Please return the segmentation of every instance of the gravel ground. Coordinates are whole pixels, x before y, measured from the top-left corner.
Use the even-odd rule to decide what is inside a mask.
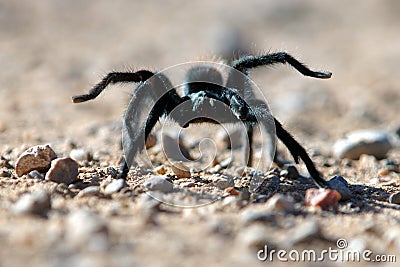
[[[286,256],[313,250],[319,255],[323,250],[336,249],[342,256],[346,253],[371,251],[371,260],[379,255],[400,261],[400,187],[399,105],[400,93],[397,77],[400,69],[399,2],[387,0],[339,1],[324,4],[317,0],[289,1],[204,1],[193,3],[182,1],[97,1],[0,1],[0,97],[3,101],[0,106],[0,266],[199,266],[245,266],[284,265],[275,252],[273,262],[262,261],[265,250],[286,251]],[[114,179],[121,156],[121,121],[134,86],[112,86],[96,100],[81,104],[73,104],[70,96],[85,93],[110,70],[158,70],[187,61],[214,59],[231,55],[232,47],[251,53],[286,51],[305,62],[311,69],[332,71],[333,75],[328,81],[303,77],[292,68],[278,65],[252,71],[252,78],[267,97],[274,114],[309,152],[316,165],[327,180],[341,175],[349,185],[341,185],[351,194],[336,205],[324,209],[307,205],[306,192],[313,186],[303,163],[273,166],[269,172],[259,173],[251,169],[228,170],[217,166],[205,172],[176,174],[160,152],[161,140],[157,137],[149,153],[157,168],[149,172],[139,168],[132,168],[126,181]],[[50,144],[58,159],[50,152],[40,164],[46,166],[19,176],[17,160],[29,147]],[[199,127],[184,133],[182,143],[191,155],[198,153],[193,145],[201,139]],[[350,139],[341,149],[352,150],[345,156],[338,152],[336,142],[352,132],[369,129]],[[222,139],[216,138],[218,151],[216,164],[222,165],[229,151]],[[318,265],[331,266],[338,264],[325,254],[324,262],[296,262],[302,266]],[[292,160],[283,145],[278,145],[279,155],[288,161]],[[339,257],[337,261],[356,266],[365,264]],[[384,266],[396,266],[396,263],[379,263]],[[179,207],[194,204],[203,204],[197,207]],[[32,153],[28,161],[37,161]]]

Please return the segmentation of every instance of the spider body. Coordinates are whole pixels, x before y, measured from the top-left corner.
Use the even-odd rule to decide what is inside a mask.
[[[305,150],[282,126],[278,120],[272,116],[266,104],[262,100],[256,99],[248,84],[247,78],[249,74],[249,70],[253,68],[280,63],[288,63],[305,76],[317,78],[331,78],[331,72],[319,72],[313,71],[284,51],[258,56],[246,56],[232,62],[230,71],[225,83],[219,69],[208,66],[199,66],[191,68],[186,75],[186,82],[183,86],[183,93],[181,97],[165,75],[144,70],[133,72],[111,72],[86,94],[72,97],[74,103],[84,102],[96,98],[109,84],[120,83],[141,83],[134,92],[132,99],[133,103],[127,111],[128,115],[124,123],[128,126],[136,118],[135,115],[141,112],[135,109],[135,101],[140,104],[140,96],[153,98],[155,104],[151,109],[144,124],[135,129],[127,127],[127,132],[131,131],[132,140],[125,140],[129,145],[130,149],[125,155],[125,160],[120,169],[119,178],[126,178],[133,158],[144,149],[145,143],[150,133],[160,118],[167,117],[178,123],[181,127],[186,128],[192,124],[205,123],[243,123],[246,128],[249,146],[248,165],[253,164],[252,147],[254,126],[260,123],[270,132],[270,126],[268,120],[272,120],[275,125],[275,131],[276,135],[288,149],[297,164],[299,162],[299,158],[303,160],[315,184],[320,187],[328,187]]]

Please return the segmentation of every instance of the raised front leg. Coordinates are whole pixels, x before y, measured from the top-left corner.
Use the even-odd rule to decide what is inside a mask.
[[[244,73],[246,73],[248,69],[255,68],[261,66],[266,66],[275,64],[279,63],[283,64],[288,63],[301,73],[306,76],[310,76],[310,77],[326,79],[331,77],[332,73],[328,71],[318,72],[320,71],[314,71],[310,70],[307,66],[296,59],[287,53],[285,52],[277,52],[279,53],[274,53],[258,56],[246,56],[241,58],[237,60],[232,63],[232,67]]]
[[[108,74],[97,84],[86,94],[74,96],[73,95],[72,99],[74,103],[79,103],[94,99],[110,84],[121,83],[131,83],[144,82],[155,74],[151,72],[146,70],[142,70],[137,72],[112,72]]]

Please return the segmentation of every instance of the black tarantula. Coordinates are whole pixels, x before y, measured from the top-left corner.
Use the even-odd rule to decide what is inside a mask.
[[[202,66],[189,70],[186,77],[189,82],[183,87],[183,96],[180,96],[165,75],[145,70],[140,70],[136,72],[112,72],[107,75],[86,94],[72,97],[74,103],[84,102],[96,98],[109,84],[120,83],[140,83],[132,97],[140,99],[139,94],[151,96],[155,102],[143,125],[138,129],[134,129],[133,140],[128,140],[131,149],[122,164],[118,176],[120,178],[126,178],[133,158],[144,149],[145,143],[151,131],[161,117],[168,117],[184,128],[191,124],[205,122],[217,123],[242,122],[246,127],[249,145],[248,166],[252,164],[252,153],[253,127],[259,122],[258,118],[265,118],[267,113],[275,124],[276,135],[288,149],[297,164],[301,158],[315,183],[319,187],[328,188],[327,184],[302,146],[283,128],[281,123],[271,115],[267,105],[262,101],[255,98],[251,91],[243,89],[249,87],[244,77],[248,77],[250,69],[280,63],[288,63],[303,75],[322,79],[331,78],[331,72],[321,72],[313,71],[286,52],[279,52],[256,56],[248,55],[233,61],[230,67],[234,70],[229,73],[226,83],[222,85],[222,76],[216,68]],[[214,101],[223,102],[225,109],[230,109],[231,116],[218,117],[219,111],[215,111]],[[135,116],[127,117],[131,120],[135,120]],[[210,119],[217,115],[218,119]],[[146,81],[149,85],[145,87]],[[142,112],[137,110],[132,112]]]

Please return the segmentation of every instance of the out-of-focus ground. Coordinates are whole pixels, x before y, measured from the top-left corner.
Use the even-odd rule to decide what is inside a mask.
[[[370,0],[321,2],[316,0],[290,1],[126,1],[63,1],[59,0],[29,1],[0,1],[0,155],[11,155],[12,163],[23,149],[33,145],[50,143],[58,155],[67,155],[70,142],[93,153],[102,163],[101,167],[116,166],[120,155],[120,122],[134,86],[111,87],[96,100],[82,104],[72,104],[71,96],[86,92],[110,70],[144,69],[158,70],[187,61],[214,58],[229,50],[236,37],[239,46],[251,53],[259,54],[267,52],[286,51],[307,64],[311,69],[332,71],[333,75],[328,81],[304,77],[292,68],[281,65],[254,70],[251,75],[267,97],[273,112],[306,148],[321,151],[324,156],[315,161],[327,177],[342,173],[349,182],[357,181],[365,185],[378,174],[372,171],[368,175],[357,171],[357,161],[351,166],[337,164],[328,169],[325,161],[330,161],[332,144],[344,134],[353,130],[369,128],[391,131],[400,125],[400,91],[398,77],[400,70],[400,2],[387,0],[376,1]],[[33,266],[104,266],[193,265],[217,266],[267,264],[257,261],[256,253],[241,243],[249,227],[235,223],[237,218],[227,210],[215,212],[178,210],[159,214],[158,226],[144,227],[141,223],[141,213],[135,211],[137,199],[90,198],[86,201],[56,198],[54,215],[46,219],[12,214],[9,208],[19,195],[37,185],[19,178],[17,184],[9,181],[18,178],[3,178],[0,193],[0,266],[20,266],[24,263]],[[335,241],[338,237],[364,239],[369,248],[397,255],[400,261],[400,233],[393,240],[382,237],[383,233],[399,231],[399,207],[387,205],[375,205],[372,212],[365,210],[350,214],[310,214],[303,219],[295,215],[290,222],[295,226],[302,221],[318,220],[326,234]],[[109,224],[112,248],[99,253],[88,250],[62,250],[64,220],[69,211],[78,207],[86,207],[102,216]],[[391,193],[399,190],[399,173],[391,173],[389,181],[393,184],[384,192]],[[389,153],[388,159],[400,161],[398,146]],[[105,209],[113,210],[113,205],[125,210],[111,215]],[[217,232],[228,223],[226,233]],[[327,245],[316,244],[320,249]]]

